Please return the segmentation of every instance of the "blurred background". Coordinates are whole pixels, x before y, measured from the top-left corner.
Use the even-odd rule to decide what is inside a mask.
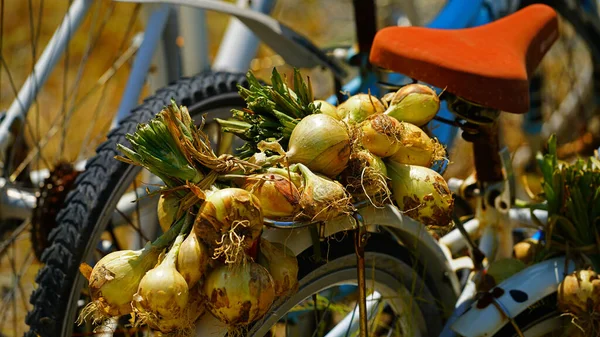
[[[75,31],[64,55],[58,62],[30,111],[24,132],[26,145],[19,154],[24,155],[40,144],[40,154],[31,164],[33,169],[51,169],[59,160],[71,162],[92,156],[95,149],[105,138],[119,104],[133,59],[128,50],[134,37],[144,29],[146,8],[135,4],[98,0],[93,2],[93,10],[85,18],[79,30]],[[0,47],[1,62],[0,77],[0,112],[7,109],[63,17],[71,1],[15,0],[1,0]],[[356,42],[352,4],[350,0],[279,0],[271,15],[308,38],[319,48],[331,48],[352,45]],[[35,284],[33,279],[40,265],[30,252],[32,248],[28,235],[22,235],[0,257],[0,336],[21,336],[25,330],[24,318],[29,305],[28,300]],[[560,103],[570,90],[571,74],[583,69],[591,69],[591,58],[586,47],[567,23],[561,22],[561,43],[556,43],[540,68],[551,81],[545,81],[545,91],[553,93],[543,98]],[[430,21],[444,4],[444,0],[415,0],[413,23],[401,14],[405,5],[404,0],[377,0],[379,25],[402,24],[421,25]],[[259,78],[267,81],[274,66],[285,74],[291,74],[291,68],[269,48],[261,44],[257,54],[251,63],[251,68]],[[207,10],[206,14],[209,63],[214,59],[229,21],[229,16]],[[522,116],[506,114],[502,118],[504,143],[514,152],[527,141],[520,128]],[[459,140],[451,159],[446,175],[464,178],[471,173],[471,159],[468,146]],[[304,74],[310,76],[316,97],[323,98],[333,94],[333,81],[330,73],[321,69],[303,69]],[[573,132],[586,127],[583,117],[581,121],[573,120]],[[152,93],[155,88],[150,81],[144,89],[140,99]],[[176,42],[181,48],[186,49],[186,41],[179,36]],[[551,114],[552,108],[546,108],[545,115]],[[22,269],[20,279],[13,277]],[[184,71],[182,75],[188,76],[195,75]]]

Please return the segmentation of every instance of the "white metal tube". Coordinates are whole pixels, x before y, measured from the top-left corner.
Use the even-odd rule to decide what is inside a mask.
[[[93,1],[91,0],[74,0],[66,14],[60,26],[56,31],[37,62],[32,73],[29,76],[21,88],[17,96],[8,109],[4,120],[0,125],[0,154],[4,154],[10,141],[10,128],[16,120],[24,121],[27,113],[39,90],[43,86],[47,79],[71,38],[79,26],[86,13]]]
[[[345,316],[334,328],[329,331],[325,337],[342,337],[348,335],[355,335],[352,333],[358,330],[360,317],[359,310],[358,306],[356,308]],[[371,319],[373,315],[377,310],[378,305],[380,304],[381,296],[378,292],[374,292],[374,293],[368,296],[366,300],[367,304],[367,313],[368,319]]]
[[[456,253],[463,249],[467,246],[467,242],[458,229],[454,229],[439,240],[439,243],[449,248],[452,253]],[[464,229],[466,230],[470,237],[472,237],[478,231],[480,223],[478,219],[471,219],[463,224]]]
[[[207,25],[205,10],[191,7],[179,6],[179,28],[180,34],[183,40],[183,44],[181,47],[181,54],[183,73],[184,76],[192,76],[204,71],[210,69],[210,63],[208,46]]]

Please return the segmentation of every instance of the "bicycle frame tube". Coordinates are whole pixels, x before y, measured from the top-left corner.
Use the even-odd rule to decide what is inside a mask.
[[[16,97],[8,109],[4,119],[0,125],[0,155],[4,158],[5,151],[11,140],[11,132],[16,121],[23,122],[30,107],[38,93],[39,89],[43,86],[58,60],[92,4],[93,0],[75,0],[69,8],[63,20],[57,29],[35,65],[33,72],[29,75]],[[21,126],[17,125],[17,131]]]

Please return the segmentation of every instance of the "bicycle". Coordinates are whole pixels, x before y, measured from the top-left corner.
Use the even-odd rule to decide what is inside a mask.
[[[60,264],[59,260],[64,262],[66,254],[71,254],[68,250],[75,249],[75,260],[78,260],[80,256],[88,255],[87,252],[91,251],[96,240],[104,229],[104,225],[95,223],[96,220],[91,220],[93,228],[87,225],[87,214],[82,214],[89,211],[88,206],[82,206],[74,193],[67,201],[71,211],[78,208],[78,212],[70,214],[66,211],[61,212],[62,216],[58,216],[61,222],[70,223],[61,229],[55,231],[53,238],[55,245],[48,250],[48,260],[53,264]],[[121,129],[110,135],[111,139],[108,144],[114,144],[117,138],[123,135],[123,132],[129,132],[136,122],[146,119],[150,116],[148,109],[156,111],[159,105],[164,104],[165,100],[168,99],[167,94],[174,94],[175,97],[185,104],[191,104],[210,96],[210,92],[225,92],[229,94],[228,100],[233,98],[235,89],[232,84],[237,81],[243,83],[243,79],[238,76],[236,81],[231,79],[236,77],[229,77],[226,74],[221,77],[215,76],[215,78],[202,76],[181,82],[178,86],[174,86],[167,91],[163,91],[160,95],[137,110],[136,117],[128,120]],[[79,185],[91,187],[88,191],[84,193],[91,193],[84,202],[89,203],[94,203],[93,200],[97,198],[96,191],[98,189],[103,190],[101,198],[107,198],[111,199],[117,195],[121,194],[127,186],[123,187],[121,186],[119,190],[110,190],[111,188],[104,186],[99,186],[96,182],[106,180],[105,169],[109,166],[110,186],[120,186],[122,181],[131,179],[131,173],[123,177],[119,177],[119,174],[128,171],[122,168],[115,169],[112,165],[107,164],[106,160],[110,157],[111,149],[106,148],[111,145],[106,145],[100,148],[100,154],[90,166],[90,173],[87,173],[87,178],[80,178]],[[225,94],[223,97],[214,97],[190,109],[197,112],[201,109],[209,108],[211,104],[221,105],[226,108],[235,101],[228,101]],[[50,275],[48,270],[61,270],[62,274],[72,275],[75,265],[71,264],[67,265],[62,264],[48,267],[45,275]],[[80,229],[74,230],[76,228],[80,228],[77,222],[81,223],[84,229],[81,233],[84,237],[91,236],[91,239],[83,239],[87,241],[85,252],[76,247]],[[49,311],[50,307],[46,307],[45,312],[38,311],[37,316],[32,315],[30,321],[32,321],[38,317],[54,317]],[[102,218],[101,222],[108,219],[109,215],[105,214],[103,210],[97,210],[95,216]],[[117,201],[108,204],[94,207],[106,208],[113,208]],[[135,207],[128,207],[126,215],[135,213]],[[41,304],[46,299],[34,296],[34,300]],[[205,83],[210,84],[201,88],[200,92],[194,92],[200,87],[199,83]],[[66,318],[62,324],[71,325]],[[119,221],[120,215],[115,215],[114,219]],[[134,192],[128,195],[135,199]],[[72,280],[68,279],[65,283],[70,284]],[[40,274],[40,279],[44,278],[44,274]],[[43,324],[39,324],[42,328],[46,328]],[[354,81],[355,86],[360,81]],[[125,205],[127,199],[122,199]],[[190,97],[197,93],[197,97]],[[69,261],[74,259],[69,258],[65,259]],[[71,270],[66,273],[62,270]],[[208,88],[208,93],[203,90]],[[65,246],[70,248],[65,251]],[[54,304],[58,299],[53,299]],[[178,90],[177,94],[172,90]],[[41,290],[37,296],[41,296]],[[72,313],[64,316],[72,316]],[[83,186],[82,188],[79,193],[83,192]],[[72,221],[77,218],[81,220]],[[80,193],[77,197],[83,196]],[[213,101],[209,105],[208,101]],[[134,187],[134,191],[139,190]],[[124,220],[120,218],[120,223]],[[46,276],[45,277],[52,278],[52,276]],[[78,289],[73,293],[78,293]]]

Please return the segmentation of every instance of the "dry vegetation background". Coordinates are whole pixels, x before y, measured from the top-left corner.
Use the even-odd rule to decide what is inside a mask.
[[[53,71],[47,83],[41,90],[28,116],[25,135],[30,146],[44,136],[58,117],[60,129],[41,152],[43,160],[34,162],[34,168],[50,166],[60,159],[72,161],[80,157],[90,156],[97,145],[104,139],[119,103],[131,64],[127,62],[105,85],[98,86],[98,78],[108,70],[136,33],[143,31],[143,19],[136,15],[136,4],[114,3],[108,0],[96,0],[79,30],[75,32],[68,49],[68,57],[62,57]],[[0,73],[0,110],[7,109],[19,88],[31,70],[35,59],[40,55],[71,2],[66,0],[4,0],[3,7],[1,46],[2,66]],[[273,15],[289,26],[307,36],[319,47],[351,44],[354,39],[354,26],[351,2],[331,0],[278,1]],[[9,251],[7,257],[0,259],[0,297],[4,298],[14,283],[11,261],[17,266],[32,265],[21,281],[23,287],[16,296],[17,310],[0,310],[0,335],[21,336],[24,330],[24,317],[29,295],[34,288],[33,278],[39,266],[29,255],[30,247],[28,236],[23,235],[15,249]],[[228,22],[228,16],[215,13],[207,13],[210,56],[214,57]],[[266,46],[261,46],[257,58],[251,65],[261,77],[268,78],[272,65],[280,65],[279,61]],[[331,93],[330,76],[322,71],[306,69],[311,76],[318,97]],[[427,21],[444,1],[417,1],[421,21]],[[392,5],[401,5],[402,1],[378,0],[380,18],[384,19]],[[469,172],[470,160],[468,154],[456,161],[457,175],[464,175]],[[514,149],[525,140],[518,131],[505,136],[506,143]],[[505,129],[517,131],[521,118],[512,116],[504,119]],[[560,79],[564,72],[555,65],[563,62],[553,61],[544,65]],[[92,50],[88,53],[90,36],[94,40]],[[133,27],[130,35],[124,36],[129,25]],[[73,116],[68,119],[62,117],[71,111]],[[83,60],[86,66],[80,68]],[[149,95],[147,88],[143,95]]]

